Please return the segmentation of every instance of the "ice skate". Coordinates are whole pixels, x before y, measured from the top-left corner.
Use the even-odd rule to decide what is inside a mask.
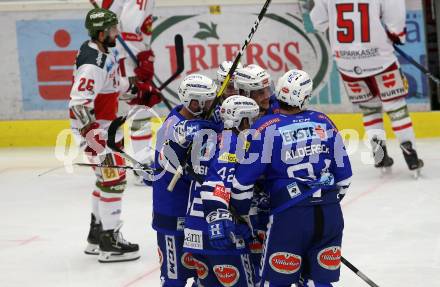
[[[373,152],[373,156],[375,164],[375,167],[380,169],[382,174],[387,174],[391,173],[391,168],[394,162],[392,158],[388,155],[387,149],[384,140],[380,140],[376,137],[374,137],[371,141],[372,148]]]
[[[416,150],[413,149],[412,144],[410,141],[406,141],[408,142],[403,142],[400,146],[402,150],[404,157],[410,171],[413,171],[413,176],[416,180],[417,179],[419,178],[421,173],[421,169],[424,165],[424,164],[423,160],[419,159]]]
[[[84,251],[85,254],[92,255],[98,255],[99,253],[99,235],[102,228],[102,227],[101,223],[97,223],[95,217],[92,213],[91,215],[91,220],[89,232],[87,239],[88,244],[85,250]]]
[[[116,229],[112,230],[106,230],[101,232],[99,244],[100,252],[98,257],[98,261],[102,263],[120,262],[137,260],[141,257],[138,252],[139,248],[138,244],[133,244],[125,240],[120,232],[120,228],[123,227],[121,223]]]

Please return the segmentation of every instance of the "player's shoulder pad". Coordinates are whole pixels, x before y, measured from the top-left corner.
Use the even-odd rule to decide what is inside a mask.
[[[310,111],[311,114],[315,120],[322,121],[329,124],[332,130],[333,129],[337,134],[338,130],[336,126],[332,120],[325,114],[317,111]]]
[[[79,51],[76,61],[76,66],[77,70],[80,66],[87,64],[95,65],[96,66],[102,69],[104,68],[107,56],[106,54],[99,51],[89,46],[89,41],[85,41],[82,45]]]
[[[264,116],[259,119],[253,124],[252,129],[256,130],[256,132],[261,133],[267,128],[272,125],[274,125],[282,121],[279,114],[270,114]]]

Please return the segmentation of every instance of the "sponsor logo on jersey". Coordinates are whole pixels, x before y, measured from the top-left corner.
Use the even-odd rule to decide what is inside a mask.
[[[321,123],[307,122],[308,123],[293,124],[286,126],[280,127],[279,130],[283,140],[284,144],[288,145],[312,139],[326,140],[327,138],[326,128],[326,124]]]
[[[160,266],[162,266],[163,260],[163,254],[159,246],[157,249],[158,253],[159,263]]]
[[[167,274],[168,278],[173,279],[177,279],[177,263],[176,256],[177,258],[176,252],[175,241],[174,236],[166,235],[165,236],[166,249],[167,267]]]
[[[333,247],[329,247],[322,250],[318,253],[317,258],[318,263],[322,268],[330,270],[336,270],[340,268],[341,260],[341,248],[338,246],[331,246]]]
[[[184,233],[184,247],[193,249],[202,250],[203,248],[203,236],[202,231],[185,228]]]
[[[301,256],[294,254],[286,252],[277,252],[273,254],[272,254],[269,259],[269,263],[272,269],[277,272],[279,273],[288,274],[293,274],[299,270],[301,265],[301,260],[302,262]]]
[[[372,48],[371,48],[360,50],[336,50],[335,52],[335,56],[336,58],[345,59],[364,59],[372,57],[375,57],[379,55],[379,48],[375,47]]]
[[[257,131],[257,132],[261,133],[264,129],[273,124],[280,122],[281,120],[277,117],[278,118],[274,118],[269,120],[265,122],[256,129]]]
[[[295,182],[288,185],[287,186],[287,190],[291,198],[294,198],[302,194],[297,184]]]
[[[184,267],[188,269],[196,269],[195,260],[191,253],[185,251],[181,258],[181,262]]]
[[[219,161],[229,162],[233,163],[237,162],[237,158],[236,154],[234,154],[225,152],[219,156]]]
[[[216,185],[214,189],[213,195],[222,199],[228,203],[229,203],[231,197],[231,193],[227,190],[226,190],[225,186],[221,185]]]
[[[282,87],[281,90],[283,93],[288,94],[289,92],[289,88],[287,87]]]
[[[209,271],[207,265],[203,263],[204,262],[198,260],[194,258],[194,263],[198,278],[203,279],[205,279],[207,276]]]
[[[328,147],[326,145],[322,144],[313,144],[313,145],[302,147],[298,147],[297,149],[293,150],[287,150],[285,153],[285,158],[284,158],[286,162],[293,159],[303,158],[306,156],[310,156],[323,153],[328,154],[330,151]]]
[[[222,284],[222,285],[227,287],[234,286],[238,281],[240,276],[239,271],[235,266],[226,264],[224,265],[216,265],[212,268],[217,278]]]

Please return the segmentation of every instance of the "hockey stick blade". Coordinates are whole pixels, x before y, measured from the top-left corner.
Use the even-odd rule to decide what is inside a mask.
[[[184,50],[183,39],[182,35],[178,34],[176,34],[174,38],[175,48],[176,58],[177,62],[177,66],[176,70],[171,76],[171,77],[164,82],[162,84],[159,88],[159,90],[160,90],[164,89],[167,85],[176,79],[184,70]]]

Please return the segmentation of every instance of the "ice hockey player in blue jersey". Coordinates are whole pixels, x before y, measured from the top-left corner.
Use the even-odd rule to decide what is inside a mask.
[[[257,65],[252,64],[237,70],[234,80],[234,85],[241,95],[254,99],[260,107],[260,117],[266,115],[279,113],[279,104],[274,94],[271,94],[271,78],[267,71]],[[254,191],[253,201],[249,215],[254,231],[256,236],[250,244],[251,258],[258,277],[259,272],[258,271],[263,250],[262,247],[262,243],[266,235],[267,225],[269,218],[269,214],[266,207],[269,200],[267,193],[263,188],[262,185],[264,178],[260,178],[256,183]]]
[[[218,137],[211,137],[211,141],[203,141],[199,133],[194,140],[194,144],[201,143],[202,147],[194,148],[201,151],[199,165],[193,162],[193,166],[205,180],[201,183],[193,182],[191,189],[190,202],[186,220],[184,250],[192,253],[198,273],[199,284],[205,287],[236,286],[245,287],[255,287],[254,273],[247,246],[247,242],[251,236],[251,231],[247,223],[238,223],[229,210],[230,192],[236,164],[236,149],[245,149],[246,137],[239,137],[240,131],[248,129],[253,121],[258,117],[259,109],[255,101],[243,96],[234,95],[227,98],[221,106],[220,115],[224,123],[224,130]]]
[[[207,129],[221,130],[211,122],[200,119],[202,114],[206,112],[216,95],[216,86],[213,80],[205,76],[197,74],[187,75],[181,83],[178,92],[181,103],[172,110],[158,132],[157,137],[154,166],[155,170],[155,178],[153,182],[153,227],[157,233],[158,250],[161,260],[161,276],[162,286],[166,287],[171,286],[184,287],[188,278],[196,276],[191,255],[183,252],[185,217],[187,207],[191,177],[187,174],[183,174],[176,184],[172,192],[167,191],[168,185],[181,162],[185,157],[193,136],[198,130]]]
[[[342,233],[344,225],[341,208],[339,203],[349,185],[352,174],[350,162],[341,137],[336,127],[325,114],[305,109],[311,96],[313,84],[308,74],[300,70],[290,70],[279,81],[275,92],[280,106],[280,114],[268,115],[261,118],[252,126],[254,130],[245,161],[241,161],[236,169],[230,203],[235,206],[239,214],[248,214],[255,182],[261,175],[265,175],[264,190],[269,191],[270,203],[270,216],[261,267],[262,285],[268,282],[273,287],[283,287],[298,284],[301,276],[304,280],[301,286],[314,286],[327,287],[339,280]]]
[[[232,67],[233,63],[232,61],[223,61],[220,65],[216,72],[217,76],[216,85],[217,83],[217,85],[219,91],[228,74],[231,67]],[[229,97],[233,95],[237,95],[239,93],[238,92],[235,88],[234,82],[235,72],[234,72],[222,94],[222,100],[224,100]],[[220,109],[221,103],[215,107],[215,108],[211,118],[214,122],[219,123],[221,122],[220,113]],[[238,62],[237,69],[239,69],[243,68],[242,64]]]

